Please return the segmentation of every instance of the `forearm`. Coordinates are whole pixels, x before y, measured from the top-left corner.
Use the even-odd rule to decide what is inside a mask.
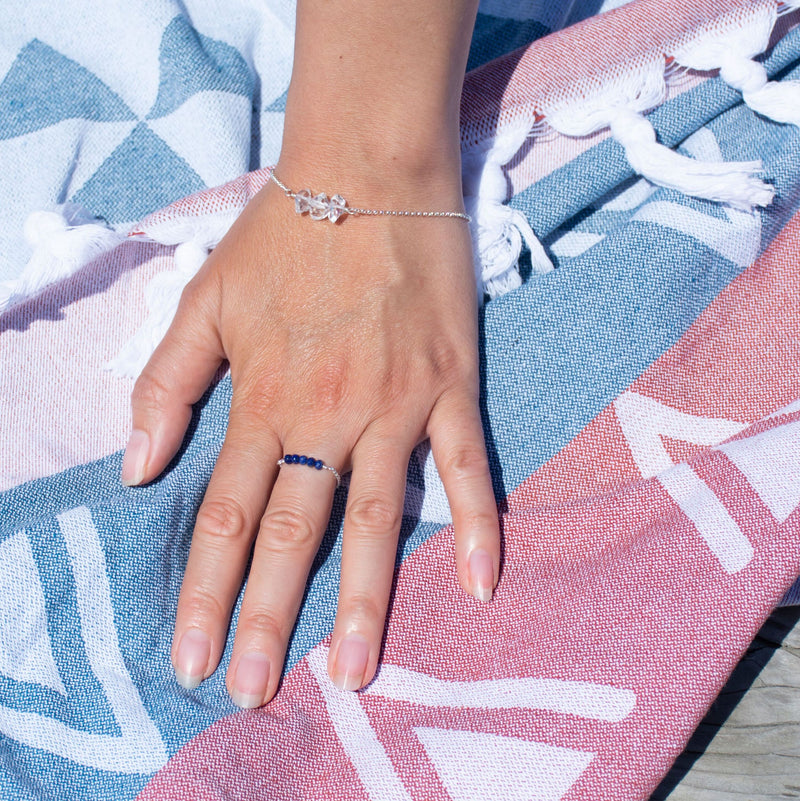
[[[357,192],[359,205],[423,202],[414,186],[435,176],[441,189],[430,202],[460,202],[459,149],[459,102],[478,0],[368,0],[298,0],[294,70],[288,97],[281,165],[292,172],[290,178],[314,189]],[[318,186],[322,179],[332,186]]]

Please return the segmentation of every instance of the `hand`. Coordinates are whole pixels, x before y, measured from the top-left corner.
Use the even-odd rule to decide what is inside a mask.
[[[123,481],[136,484],[152,480],[164,469],[182,442],[191,412],[223,360],[229,360],[233,395],[227,434],[197,519],[177,612],[172,658],[179,681],[191,689],[215,671],[223,649],[232,610],[252,548],[252,561],[227,678],[231,698],[241,707],[257,707],[274,696],[312,562],[328,522],[336,481],[329,471],[276,463],[284,453],[307,454],[352,475],[344,523],[340,594],[328,669],[338,688],[352,690],[367,684],[376,670],[393,576],[409,457],[414,447],[427,436],[453,512],[458,580],[465,591],[489,601],[500,569],[498,519],[487,462],[478,403],[477,312],[470,237],[465,221],[446,218],[347,217],[337,225],[298,216],[279,188],[271,183],[255,198],[185,290],[175,321],[138,381],[133,392],[133,431],[124,462]],[[459,208],[461,189],[444,192],[433,179],[401,208]],[[289,184],[293,171],[279,167],[279,176]]]

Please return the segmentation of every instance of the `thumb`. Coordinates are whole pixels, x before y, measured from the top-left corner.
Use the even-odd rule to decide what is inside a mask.
[[[161,473],[180,447],[191,417],[192,405],[200,399],[214,376],[224,356],[207,292],[210,281],[187,284],[172,324],[137,380],[132,393],[132,430],[122,463],[121,482],[129,487],[151,481]]]

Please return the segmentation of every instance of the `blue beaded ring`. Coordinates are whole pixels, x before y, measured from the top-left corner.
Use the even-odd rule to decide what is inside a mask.
[[[298,464],[308,466],[317,470],[326,470],[331,472],[336,479],[337,484],[337,488],[341,485],[341,477],[338,471],[331,466],[327,465],[322,461],[306,455],[291,454],[287,454],[277,461],[278,466]]]

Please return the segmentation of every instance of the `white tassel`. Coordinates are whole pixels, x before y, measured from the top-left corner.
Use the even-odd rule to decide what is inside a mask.
[[[494,298],[521,285],[521,278],[517,269],[523,242],[530,248],[533,273],[541,274],[552,270],[553,266],[523,213],[505,204],[509,194],[508,182],[503,167],[520,149],[529,135],[530,126],[526,125],[507,129],[500,134],[487,146],[463,153],[462,166],[466,209],[472,218],[471,228],[479,293],[485,293]]]
[[[117,355],[105,368],[117,376],[136,379],[165,335],[174,318],[183,291],[186,285],[197,272],[208,256],[208,249],[190,240],[177,246],[174,255],[174,262],[176,269],[158,274],[148,284],[146,291],[146,301],[148,309],[148,316],[137,332],[123,347]]]
[[[800,125],[800,81],[769,82],[767,72],[763,66],[751,59],[767,49],[776,20],[776,7],[770,4],[754,8],[748,18],[747,26],[738,24],[723,32],[714,31],[680,48],[675,54],[676,60],[688,68],[706,71],[719,69],[722,80],[742,93],[744,102],[757,113],[778,122]],[[800,8],[800,0],[785,4]]]
[[[649,122],[641,115],[631,111],[619,110],[610,122],[611,134],[625,148],[626,156],[633,169],[653,183],[679,191],[690,196],[728,203],[735,208],[750,211],[755,206],[766,206],[773,200],[774,188],[752,175],[761,169],[761,161],[741,162],[706,162],[683,156],[657,142],[655,131]]]
[[[65,205],[53,211],[31,213],[24,224],[24,236],[33,249],[31,258],[17,279],[0,283],[0,313],[38,294],[49,286],[74,274],[84,266],[115,247],[124,239],[124,235],[95,222],[80,207]]]
[[[800,81],[794,80],[779,82],[769,82],[766,71],[762,65],[745,58],[738,57],[729,52],[720,67],[720,77],[728,84],[742,92],[744,102],[755,112],[777,122],[800,126]]]
[[[143,225],[136,233],[142,234],[144,239],[166,245],[177,245],[173,256],[175,269],[156,275],[147,286],[146,293],[148,315],[141,327],[105,368],[119,377],[137,378],[157,346],[166,333],[176,313],[183,289],[195,275],[209,255],[210,250],[217,246],[244,208],[242,204],[232,206],[220,211],[200,216],[165,216],[163,220],[155,216],[150,224]]]
[[[665,97],[664,63],[655,62],[635,73],[608,83],[601,91],[548,113],[548,120],[555,129],[569,136],[585,136],[608,126],[612,135],[625,149],[626,157],[634,170],[652,182],[692,196],[727,203],[734,207],[747,210],[768,204],[774,196],[774,189],[752,175],[762,168],[759,161],[743,162],[706,163],[683,156],[656,141],[655,131],[642,112],[659,105]]]

